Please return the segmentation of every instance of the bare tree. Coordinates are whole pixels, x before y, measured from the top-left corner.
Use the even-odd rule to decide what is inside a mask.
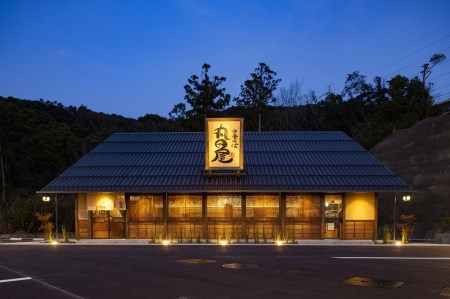
[[[302,94],[302,90],[303,82],[299,82],[298,80],[293,81],[295,82],[290,83],[289,87],[285,87],[281,88],[279,93],[278,100],[277,118],[279,123],[279,129],[284,130],[299,130],[303,129],[306,116],[305,111],[306,113],[305,105],[304,107],[306,97]]]
[[[289,87],[287,88],[284,87],[280,89],[280,91],[278,99],[280,106],[285,107],[293,107],[301,105],[303,105],[304,97],[302,94],[303,81],[301,82],[300,82],[296,79],[294,82],[290,83]]]
[[[428,79],[432,72],[432,69],[437,65],[444,61],[446,58],[447,57],[443,54],[435,54],[430,58],[429,63],[424,63],[426,64],[422,65],[422,72],[421,70],[422,78],[422,83],[425,85],[427,79]]]

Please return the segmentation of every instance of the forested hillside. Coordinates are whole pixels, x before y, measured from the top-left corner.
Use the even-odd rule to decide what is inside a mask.
[[[417,219],[415,235],[422,238],[433,238],[433,232],[439,231],[443,224],[442,219],[450,216],[450,115],[440,115],[440,116],[428,118],[417,123],[410,128],[397,131],[371,149],[370,153],[378,159],[413,188],[414,192],[410,193],[412,198],[410,202],[402,202],[402,194],[398,194],[397,217],[401,214],[415,215]],[[382,217],[381,222],[392,223],[394,194],[379,194],[379,207]]]
[[[233,99],[222,86],[226,78],[209,75],[210,65],[203,65],[201,75],[192,75],[185,87],[186,94],[183,102],[176,105],[167,118],[149,113],[136,119],[90,111],[87,107],[64,106],[60,103],[41,100],[34,101],[0,97],[0,169],[2,193],[0,193],[0,233],[23,231],[29,233],[38,231],[33,214],[41,209],[50,211],[54,208],[46,204],[35,193],[98,144],[114,132],[193,131],[203,131],[205,117],[224,117],[229,116],[244,117],[245,131],[324,130],[342,130],[368,149],[398,130],[412,126],[418,121],[437,114],[430,91],[430,84],[423,78],[408,78],[398,75],[385,82],[377,76],[373,83],[366,82],[365,77],[356,72],[348,75],[344,89],[339,93],[327,93],[317,97],[312,90],[303,95],[300,82],[294,82],[283,88],[278,87],[281,80],[277,78],[277,74],[262,62],[244,83],[239,96]],[[67,195],[60,201],[60,221],[73,230],[73,196]]]

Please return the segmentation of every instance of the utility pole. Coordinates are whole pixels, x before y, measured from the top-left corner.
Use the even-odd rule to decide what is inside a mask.
[[[258,115],[258,131],[261,132],[261,111]]]
[[[2,178],[2,199],[5,204],[6,204],[5,185],[5,181],[4,164],[3,157],[1,149],[1,143],[0,145],[0,163]]]
[[[5,206],[6,206],[6,199],[5,182],[4,165],[3,157],[1,149],[1,143],[0,145],[0,163],[2,178],[2,199]],[[2,205],[0,205],[0,221],[2,217]]]

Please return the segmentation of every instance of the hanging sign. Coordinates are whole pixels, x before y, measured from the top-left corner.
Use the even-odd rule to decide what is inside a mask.
[[[205,148],[205,166],[206,170],[218,170],[222,169],[231,170],[243,170],[243,118],[205,118],[205,139],[206,143]]]

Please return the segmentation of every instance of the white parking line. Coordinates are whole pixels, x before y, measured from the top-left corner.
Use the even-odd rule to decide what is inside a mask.
[[[25,278],[30,279],[39,283],[47,286],[51,288],[55,289],[72,297],[80,299],[84,299],[84,298],[77,295],[69,292],[65,290],[61,289],[57,287],[44,282],[37,279],[34,279],[26,276],[21,273],[6,267],[2,266],[0,266],[0,268],[2,268],[17,274],[20,275],[25,276],[22,278],[18,278],[24,280]]]
[[[366,259],[393,260],[450,260],[450,257],[333,257],[331,258],[340,259]]]
[[[19,281],[27,280],[31,280],[33,278],[27,277],[24,277],[20,278],[10,279],[0,280],[0,283],[12,282]]]

